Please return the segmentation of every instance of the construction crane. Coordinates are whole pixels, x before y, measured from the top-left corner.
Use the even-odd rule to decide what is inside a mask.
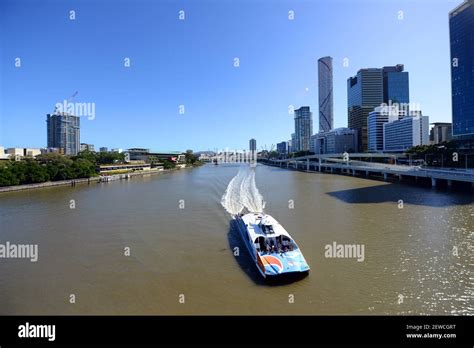
[[[78,93],[78,91],[76,91],[67,99],[66,104],[66,106],[73,100]],[[53,114],[53,115],[57,113],[58,109],[57,104],[56,104],[52,114]],[[62,111],[65,112],[65,110]]]
[[[263,150],[261,151],[266,153],[266,159],[269,159],[270,155],[270,153],[274,150],[275,146],[276,145],[272,144],[269,151],[268,148],[266,144],[265,144],[264,148],[262,145],[261,149]]]

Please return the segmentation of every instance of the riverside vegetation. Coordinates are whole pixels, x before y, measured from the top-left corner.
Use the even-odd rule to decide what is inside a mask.
[[[53,181],[70,180],[98,176],[97,169],[98,165],[111,164],[121,164],[125,163],[125,157],[124,153],[110,152],[100,152],[82,151],[76,156],[66,156],[55,153],[51,153],[39,155],[34,158],[25,158],[19,161],[12,159],[8,161],[0,162],[0,187],[28,184],[41,183],[49,181]],[[187,150],[185,154],[186,164],[192,166],[196,166],[202,164],[192,150]],[[164,169],[173,169],[177,166],[174,162],[165,159],[161,161]]]

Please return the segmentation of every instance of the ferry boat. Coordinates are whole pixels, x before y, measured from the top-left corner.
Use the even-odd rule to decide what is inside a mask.
[[[309,273],[310,268],[296,243],[289,234],[278,221],[268,214],[260,213],[250,213],[246,214],[238,214],[234,216],[240,233],[257,267],[257,268],[264,278],[275,278],[284,275]]]

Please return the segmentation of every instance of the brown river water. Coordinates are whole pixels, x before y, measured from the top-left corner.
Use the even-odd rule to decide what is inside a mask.
[[[0,194],[0,243],[38,244],[38,260],[0,258],[0,314],[265,314],[474,314],[474,289],[472,272],[474,264],[474,207],[472,194],[389,183],[348,176],[300,172],[260,165],[254,170],[226,164],[201,167],[107,183],[61,187]],[[230,211],[241,208],[242,202],[236,196],[245,198],[244,206],[260,207],[265,201],[265,210],[280,222],[298,243],[312,270],[307,277],[293,282],[269,283],[263,281],[231,223]],[[334,243],[364,245],[363,261],[350,257],[326,258],[326,246]],[[234,256],[236,246],[240,252]]]

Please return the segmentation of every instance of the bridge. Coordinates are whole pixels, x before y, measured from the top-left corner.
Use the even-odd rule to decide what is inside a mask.
[[[396,164],[399,159],[406,159],[407,155],[403,154],[359,153],[343,154],[330,154],[312,155],[300,157],[283,159],[268,159],[266,163],[270,165],[295,169],[299,170],[336,173],[358,175],[364,175],[368,177],[372,175],[381,175],[386,182],[390,177],[394,177],[401,181],[403,177],[412,177],[416,181],[420,178],[431,180],[431,184],[434,188],[441,181],[445,181],[450,188],[453,182],[459,182],[470,183],[474,187],[474,169],[459,169],[455,168],[445,169],[424,167],[411,164],[406,165]],[[393,161],[394,164],[373,162],[374,159],[378,160],[383,159]],[[411,163],[410,156],[408,162]]]

